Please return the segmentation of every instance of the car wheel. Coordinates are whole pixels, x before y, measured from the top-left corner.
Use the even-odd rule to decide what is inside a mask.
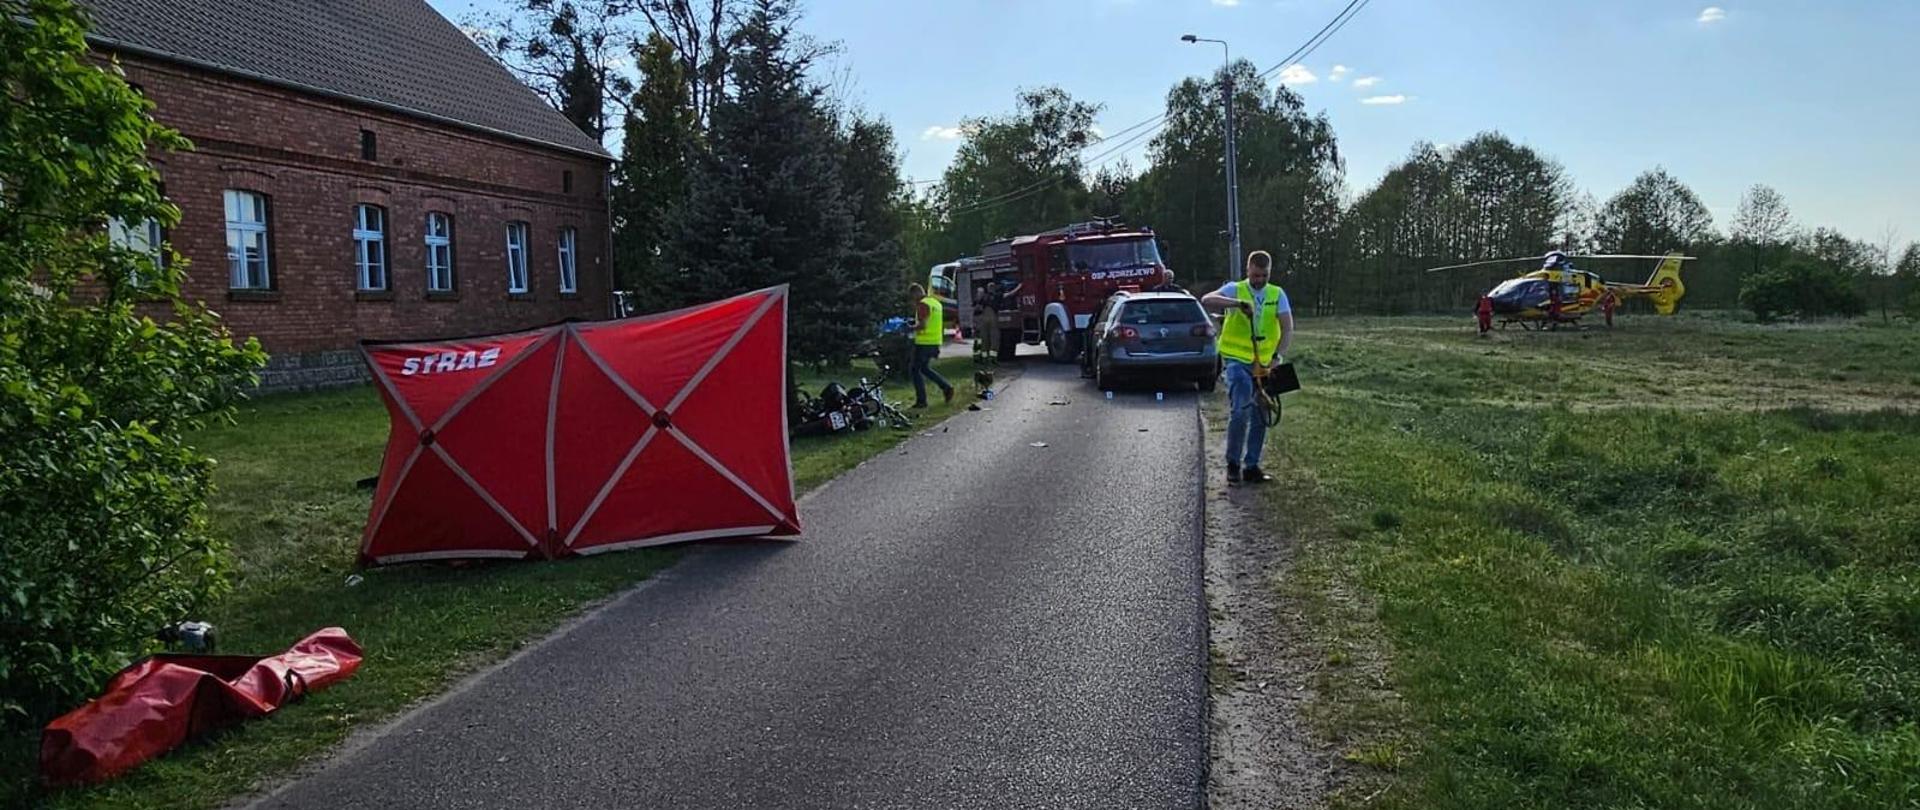
[[[1203,377],[1198,380],[1198,391],[1205,393],[1210,393],[1216,391],[1219,377],[1217,374],[1215,375]]]
[[[1094,375],[1095,379],[1096,388],[1101,391],[1112,391],[1115,387],[1115,381],[1113,373],[1100,364],[1096,362]]]
[[[1047,337],[1047,346],[1050,358],[1055,363],[1071,363],[1075,358],[1074,346],[1070,333],[1065,330],[1060,322],[1056,320],[1050,322]]]

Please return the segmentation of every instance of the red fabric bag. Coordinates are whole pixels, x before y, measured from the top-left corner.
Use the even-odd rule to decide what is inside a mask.
[[[281,655],[269,657],[158,654],[135,663],[111,678],[101,696],[51,722],[43,731],[40,756],[41,776],[52,785],[104,781],[169,751],[192,738],[244,720],[265,716],[290,701],[350,676],[361,662],[361,649],[342,628],[328,627],[312,634]]]
[[[361,562],[372,564],[455,558],[547,559],[714,537],[794,535],[800,528],[791,482],[786,414],[786,287],[777,287],[679,311],[613,321],[563,324],[519,333],[434,342],[362,344],[366,361],[389,409],[391,430],[361,547]]]

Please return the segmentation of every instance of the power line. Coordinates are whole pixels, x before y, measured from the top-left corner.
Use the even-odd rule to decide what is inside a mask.
[[[1373,0],[1350,0],[1347,6],[1332,20],[1304,44],[1273,67],[1259,74],[1259,78],[1264,79],[1297,63],[1316,50],[1349,21],[1368,5]]]

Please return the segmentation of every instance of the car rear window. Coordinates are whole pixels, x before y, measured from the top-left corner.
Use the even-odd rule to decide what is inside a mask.
[[[1132,301],[1125,304],[1121,313],[1120,322],[1129,325],[1156,325],[1203,322],[1206,318],[1197,301],[1189,300]]]

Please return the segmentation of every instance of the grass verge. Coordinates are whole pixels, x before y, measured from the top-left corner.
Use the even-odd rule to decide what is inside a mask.
[[[1378,771],[1390,786],[1367,805],[1416,808],[1519,807],[1881,808],[1920,805],[1920,528],[1919,417],[1910,408],[1920,373],[1920,332],[1841,325],[1771,331],[1732,322],[1635,320],[1621,331],[1478,339],[1450,321],[1306,322],[1296,360],[1310,389],[1288,402],[1284,472],[1327,496],[1339,548],[1318,559],[1330,567],[1308,586],[1326,591],[1349,577],[1370,593],[1394,655],[1389,676],[1409,708],[1407,745],[1372,742],[1348,750],[1349,762]],[[1328,706],[1336,731],[1353,712]]]
[[[359,585],[347,586],[371,496],[353,483],[377,471],[388,428],[386,409],[370,386],[307,395],[268,397],[245,406],[235,425],[208,430],[197,441],[219,464],[209,513],[214,526],[232,545],[236,567],[232,593],[202,613],[220,629],[222,651],[276,653],[313,630],[330,625],[344,626],[365,649],[366,658],[355,676],[275,715],[216,735],[105,784],[43,794],[33,785],[37,739],[11,740],[5,749],[0,805],[69,808],[213,808],[323,754],[355,728],[382,721],[446,688],[463,675],[539,638],[571,615],[611,597],[672,563],[680,553],[672,547],[532,564],[408,565],[366,570]],[[912,435],[907,431],[872,430],[861,433],[794,441],[791,450],[796,489],[805,492]],[[964,395],[949,406],[936,404],[916,418],[924,425],[944,419],[970,401]],[[952,381],[970,378],[970,359],[940,360],[937,366]],[[850,383],[870,366],[849,371],[799,379],[814,391],[830,376]],[[904,377],[888,386],[893,398],[912,401]]]

